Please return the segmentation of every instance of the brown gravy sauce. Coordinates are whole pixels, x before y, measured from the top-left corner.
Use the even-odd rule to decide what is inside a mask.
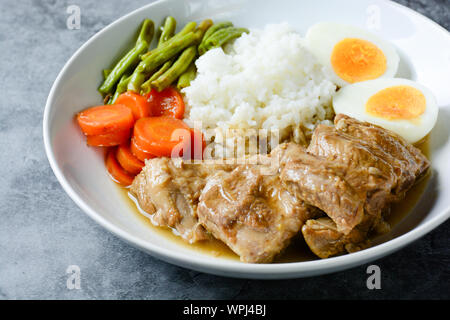
[[[223,242],[216,239],[212,239],[207,241],[201,241],[191,244],[187,242],[177,235],[175,231],[168,227],[161,227],[153,225],[151,221],[137,204],[133,196],[129,194],[129,190],[118,185],[119,193],[120,193],[132,212],[136,215],[141,222],[149,228],[149,232],[152,232],[162,236],[178,245],[190,250],[217,257],[231,259],[239,261],[239,257],[225,244]]]
[[[118,186],[121,194],[133,213],[148,227],[149,231],[156,233],[183,247],[200,253],[233,260],[239,261],[239,257],[221,241],[216,239],[189,244],[180,237],[175,234],[170,228],[154,226],[137,205],[133,199],[129,194],[127,188]],[[408,191],[404,200],[398,203],[392,205],[390,214],[385,220],[393,227],[401,221],[415,206],[424,192],[431,175],[427,174]],[[274,259],[274,263],[283,263],[307,261],[319,259],[309,249],[300,234],[299,234],[278,258]],[[428,136],[415,145],[428,158],[430,159],[429,140]]]
[[[399,223],[410,212],[411,212],[420,199],[426,188],[431,176],[431,169],[430,171],[416,183],[406,194],[405,198],[401,202],[392,204],[391,207],[391,213],[384,219],[393,227]],[[426,137],[414,145],[417,148],[430,160],[430,143],[429,134]]]

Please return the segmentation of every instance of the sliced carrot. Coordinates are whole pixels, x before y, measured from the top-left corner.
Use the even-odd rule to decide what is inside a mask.
[[[130,147],[129,143],[127,143],[119,146],[117,149],[116,157],[118,161],[123,168],[130,173],[135,174],[139,174],[145,164],[140,160],[134,156],[130,149]]]
[[[138,146],[136,145],[135,140],[133,137],[131,140],[130,146],[130,150],[133,155],[138,159],[141,161],[145,162],[146,159],[151,159],[156,157],[156,156],[150,153],[145,151]]]
[[[190,147],[191,151],[191,155],[192,159],[201,160],[203,159],[203,152],[206,147],[206,142],[204,138],[203,133],[199,130],[192,128],[191,129],[191,143]]]
[[[190,128],[181,120],[166,116],[160,117],[140,118],[135,124],[133,136],[136,145],[147,152],[157,156],[170,157],[175,153],[173,156],[182,156],[183,150],[187,150],[189,146],[191,138]]]
[[[127,92],[120,94],[115,103],[116,104],[121,104],[127,106],[132,112],[135,119],[136,120],[144,117],[148,117],[152,115],[151,112],[151,105],[146,97],[140,95],[133,92]]]
[[[169,87],[160,92],[156,91],[158,90],[152,89],[147,95],[148,102],[150,103],[151,108],[151,112],[153,116],[170,116],[179,119],[183,119],[185,110],[185,105],[183,99],[181,95],[177,90],[172,87]]]
[[[106,159],[106,167],[113,180],[118,183],[124,186],[128,186],[132,184],[134,177],[134,176],[129,173],[122,168],[116,158],[116,149],[113,149],[108,152]]]
[[[129,140],[131,134],[131,130],[129,129],[125,129],[127,130],[117,131],[115,132],[98,135],[91,135],[87,136],[87,144],[90,146],[105,147],[109,147],[121,145]]]
[[[131,129],[134,123],[134,118],[130,109],[123,105],[106,105],[104,106],[98,106],[90,108],[81,112],[77,116],[77,121],[83,132],[87,135],[101,135],[118,131],[123,131],[129,129]]]

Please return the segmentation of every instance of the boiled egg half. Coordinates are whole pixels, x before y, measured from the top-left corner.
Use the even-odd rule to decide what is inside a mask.
[[[381,78],[391,78],[395,76],[397,72],[399,63],[399,57],[394,46],[388,42],[363,29],[347,25],[328,22],[323,22],[310,27],[306,35],[306,44],[320,62],[331,70],[332,75],[332,79],[338,86],[342,87],[346,85],[363,81]]]
[[[438,114],[438,108],[436,100],[433,94],[425,87],[411,80],[396,78],[384,79],[371,80],[350,85],[340,89],[335,95],[333,99],[333,106],[336,114],[342,113],[351,117],[380,126],[396,133],[412,144],[417,142],[426,136],[432,129],[436,123]]]

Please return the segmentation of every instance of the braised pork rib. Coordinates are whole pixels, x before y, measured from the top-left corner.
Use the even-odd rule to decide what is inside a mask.
[[[368,234],[374,230],[389,229],[383,218],[388,211],[391,203],[402,199],[410,188],[429,169],[429,162],[421,152],[398,136],[382,128],[342,115],[336,115],[334,126],[317,125],[307,149],[295,143],[281,144],[265,157],[275,170],[269,171],[265,166],[248,163],[240,164],[189,164],[179,159],[157,158],[146,161],[146,165],[133,183],[131,191],[136,197],[141,208],[151,215],[153,224],[173,228],[186,240],[192,243],[214,237],[226,243],[244,262],[259,263],[271,262],[289,243],[292,238],[301,232],[312,252],[322,258],[360,250],[369,246]]]

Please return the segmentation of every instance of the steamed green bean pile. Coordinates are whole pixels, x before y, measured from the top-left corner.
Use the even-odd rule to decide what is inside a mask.
[[[150,49],[152,41],[155,36],[155,26],[153,21],[148,19],[144,20],[134,47],[129,51],[110,69],[103,69],[104,81],[98,90],[104,97],[106,102],[110,104],[114,103],[119,95],[127,91],[131,91],[140,94],[146,94],[154,88],[159,92],[174,84],[180,89],[187,87],[196,76],[195,60],[209,50],[220,47],[248,32],[246,28],[235,28],[231,22],[222,22],[215,24],[209,19],[205,20],[198,24],[194,22],[189,22],[177,33],[175,32],[177,25],[175,18],[168,16],[156,33],[157,43],[156,48]]]

